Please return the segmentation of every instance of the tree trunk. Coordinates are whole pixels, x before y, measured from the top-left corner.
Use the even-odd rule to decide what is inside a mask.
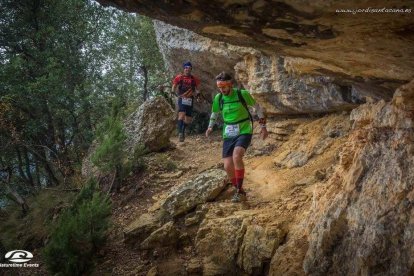
[[[23,163],[21,153],[18,147],[16,145],[15,149],[18,161],[18,169],[17,167],[20,176],[26,183],[30,184],[29,180],[25,174],[23,170]]]
[[[29,209],[29,207],[25,200],[16,192],[18,191],[13,190],[10,185],[12,171],[11,168],[7,168],[6,170],[7,174],[7,179],[8,180],[4,181],[6,188],[7,193],[13,201],[17,204],[21,206],[23,214],[26,214]]]
[[[148,70],[147,66],[143,65],[142,64],[141,69],[143,74],[144,80],[143,94],[143,98],[144,102],[148,99],[149,95],[148,86]]]
[[[15,191],[11,189],[11,187],[7,184],[6,183],[7,194],[9,194],[11,199],[22,208],[23,215],[24,214],[26,214],[29,209],[29,207],[25,200]]]
[[[49,179],[54,186],[57,186],[59,183],[59,181],[55,175],[51,166],[47,158],[47,157],[46,151],[50,149],[47,149],[47,147],[43,147],[46,149],[44,149],[40,152],[38,152],[29,147],[26,146],[26,149],[31,153],[36,156],[36,161],[37,159],[39,163],[40,162],[46,171],[49,177]]]
[[[56,177],[49,163],[49,162],[46,161],[46,158],[45,161],[42,161],[44,167],[49,176],[50,179],[53,185],[56,186],[59,184],[59,180]],[[47,157],[45,156],[44,156],[45,158]]]
[[[24,153],[25,160],[26,164],[25,163],[26,167],[26,174],[28,178],[30,185],[34,188],[35,186],[31,171],[30,161],[27,150],[25,150]]]
[[[39,163],[37,159],[35,159],[35,165],[36,175],[37,185],[37,189],[40,190],[41,188],[40,172]]]

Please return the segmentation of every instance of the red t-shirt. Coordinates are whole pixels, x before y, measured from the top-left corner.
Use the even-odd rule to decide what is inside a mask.
[[[178,75],[173,79],[173,83],[174,85],[178,85],[179,95],[183,94],[184,93],[194,85],[197,89],[200,84],[200,80],[196,77],[191,75],[188,76],[181,74],[179,75]]]

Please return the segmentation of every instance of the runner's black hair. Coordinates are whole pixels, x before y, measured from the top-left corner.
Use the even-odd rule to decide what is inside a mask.
[[[219,81],[227,81],[232,80],[232,76],[229,74],[223,71],[224,72],[222,72],[218,75],[216,76],[216,80]]]

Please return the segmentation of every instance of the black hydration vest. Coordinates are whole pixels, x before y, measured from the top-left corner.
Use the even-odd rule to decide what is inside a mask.
[[[192,75],[188,76],[191,78],[191,86],[188,86],[184,85],[184,75],[181,75],[180,80],[178,84],[178,94],[181,95],[185,93],[190,87],[194,93],[196,87],[196,83],[195,79]]]

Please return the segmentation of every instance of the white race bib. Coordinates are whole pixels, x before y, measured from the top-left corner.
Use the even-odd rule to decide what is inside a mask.
[[[234,124],[236,125],[226,125],[225,129],[225,133],[227,137],[235,137],[239,135],[240,133],[240,129],[239,124]]]
[[[192,98],[182,98],[182,104],[184,105],[191,106],[192,104]]]

